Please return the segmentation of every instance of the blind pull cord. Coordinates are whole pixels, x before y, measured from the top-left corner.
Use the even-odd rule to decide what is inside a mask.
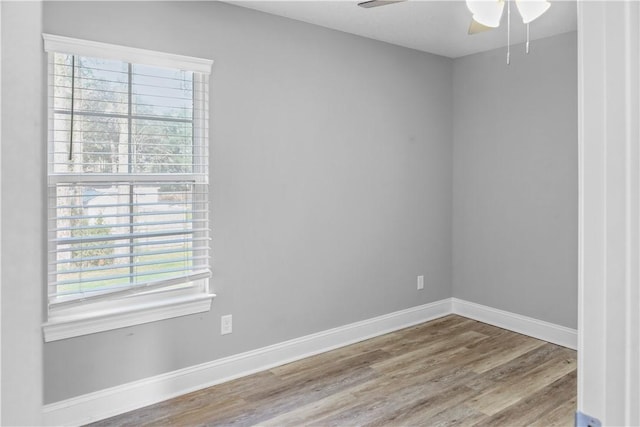
[[[74,119],[74,109],[75,87],[75,55],[72,55],[72,74],[71,79],[72,77],[71,88],[71,103],[70,120],[69,153],[68,160],[71,161],[73,156],[73,141]]]

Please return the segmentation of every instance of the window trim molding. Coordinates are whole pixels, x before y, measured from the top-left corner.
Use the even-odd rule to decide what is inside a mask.
[[[77,39],[69,37],[43,33],[44,47],[45,52],[54,52],[84,56],[90,56],[141,64],[170,68],[178,68],[209,75],[211,71],[213,60],[167,53],[100,42]]]
[[[212,302],[216,295],[209,292],[209,294],[195,294],[151,303],[132,305],[127,305],[125,309],[119,312],[109,313],[101,316],[97,316],[89,312],[85,315],[63,320],[52,319],[42,325],[44,341],[49,342],[90,334],[173,318],[193,314],[206,312],[210,310]]]

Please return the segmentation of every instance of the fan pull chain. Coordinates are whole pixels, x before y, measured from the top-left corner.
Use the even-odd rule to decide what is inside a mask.
[[[510,37],[511,17],[511,0],[507,0],[507,65],[510,65]]]
[[[529,54],[530,36],[530,25],[531,24],[527,23],[526,28],[526,54]]]

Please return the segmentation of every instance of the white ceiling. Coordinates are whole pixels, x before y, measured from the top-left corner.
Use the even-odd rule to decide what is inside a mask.
[[[506,19],[506,8],[500,28],[471,36],[467,35],[471,16],[463,0],[434,1],[424,0],[414,0],[367,9],[356,6],[358,1],[345,0],[331,1],[304,0],[300,1],[255,1],[235,0],[228,3],[366,37],[398,45],[453,58],[505,46],[507,42]],[[577,16],[575,0],[553,1],[550,9],[541,17],[530,25],[531,40],[577,30]],[[526,30],[515,7],[512,7],[511,44],[525,42]]]

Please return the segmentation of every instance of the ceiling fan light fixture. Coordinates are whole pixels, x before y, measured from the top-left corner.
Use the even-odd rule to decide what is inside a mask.
[[[472,14],[474,21],[486,27],[497,28],[500,24],[504,8],[504,0],[466,0],[467,7]]]
[[[551,4],[545,0],[516,0],[516,4],[519,12],[522,18],[524,24],[528,24],[538,18],[548,10]]]

